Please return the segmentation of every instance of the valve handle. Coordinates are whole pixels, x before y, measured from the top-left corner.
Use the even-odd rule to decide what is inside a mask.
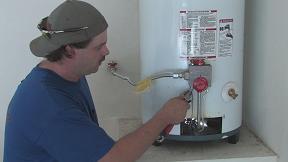
[[[189,61],[194,65],[201,66],[205,65],[205,60],[203,59],[193,59]]]
[[[108,69],[111,70],[116,71],[117,69],[117,67],[118,63],[114,61],[109,61],[111,62],[107,63]]]

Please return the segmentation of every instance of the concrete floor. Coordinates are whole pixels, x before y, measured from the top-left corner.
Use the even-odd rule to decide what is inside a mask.
[[[230,144],[224,141],[198,142],[188,142],[166,141],[160,146],[151,146],[137,162],[277,162],[277,158],[276,154],[264,145],[261,140],[245,127],[242,127],[240,133],[240,141],[236,144]],[[114,119],[116,118],[103,123],[106,131],[107,129],[109,134],[109,127],[110,129],[110,135],[116,140],[120,137],[136,129],[142,123],[136,119]],[[105,126],[105,123],[110,123]]]
[[[240,141],[236,144],[229,144],[224,141],[200,142],[183,142],[167,141],[162,145],[157,147],[153,146],[137,161],[139,162],[174,162],[178,161],[193,162],[277,162],[277,158],[275,154],[268,148],[256,137],[250,132],[247,128],[243,127],[240,134]]]

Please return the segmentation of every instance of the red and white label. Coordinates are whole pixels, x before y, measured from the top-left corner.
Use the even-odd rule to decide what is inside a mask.
[[[219,20],[219,44],[218,57],[225,57],[232,56],[233,40],[234,37],[233,32],[233,19],[223,19]]]
[[[216,53],[217,53],[216,49],[217,39],[216,40],[217,34],[217,10],[194,11],[188,11],[182,10],[180,12],[179,35],[178,44],[179,42],[180,57],[191,58],[216,58]]]

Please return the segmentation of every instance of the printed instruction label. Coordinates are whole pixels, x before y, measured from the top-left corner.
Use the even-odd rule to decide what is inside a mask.
[[[181,57],[198,58],[215,58],[217,53],[216,49],[217,39],[216,40],[217,34],[217,10],[206,10],[204,11],[180,11],[180,24],[179,39],[179,43],[180,53]]]
[[[223,57],[232,56],[233,38],[233,19],[222,19],[220,20],[219,21],[219,50],[218,55],[219,57]]]

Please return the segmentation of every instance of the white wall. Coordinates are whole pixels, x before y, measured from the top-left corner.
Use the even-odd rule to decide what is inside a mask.
[[[29,46],[29,42],[40,34],[36,27],[41,18],[48,16],[53,9],[60,4],[64,0],[29,0],[23,1],[7,0],[1,2],[0,9],[0,57],[0,108],[0,161],[2,161],[3,151],[3,142],[6,113],[7,107],[12,96],[15,91],[18,84],[34,66],[38,63],[40,59],[35,57],[30,53]],[[110,54],[105,60],[118,60],[122,71],[127,72],[125,73],[135,80],[139,79],[138,42],[138,0],[85,0],[92,4],[101,11],[106,18],[109,24],[108,35],[108,45],[110,48]],[[139,97],[133,93],[133,90],[128,83],[117,78],[111,76],[102,64],[102,66],[97,74],[89,75],[89,82],[97,108],[97,112],[100,120],[106,119],[115,116],[120,116],[139,117]]]
[[[288,112],[288,84],[287,62],[288,58],[288,34],[287,29],[288,23],[287,12],[288,0],[246,0],[246,31],[245,72],[245,98],[244,102],[246,122],[249,127],[271,148],[279,155],[279,162],[288,162],[288,120],[287,116]]]

